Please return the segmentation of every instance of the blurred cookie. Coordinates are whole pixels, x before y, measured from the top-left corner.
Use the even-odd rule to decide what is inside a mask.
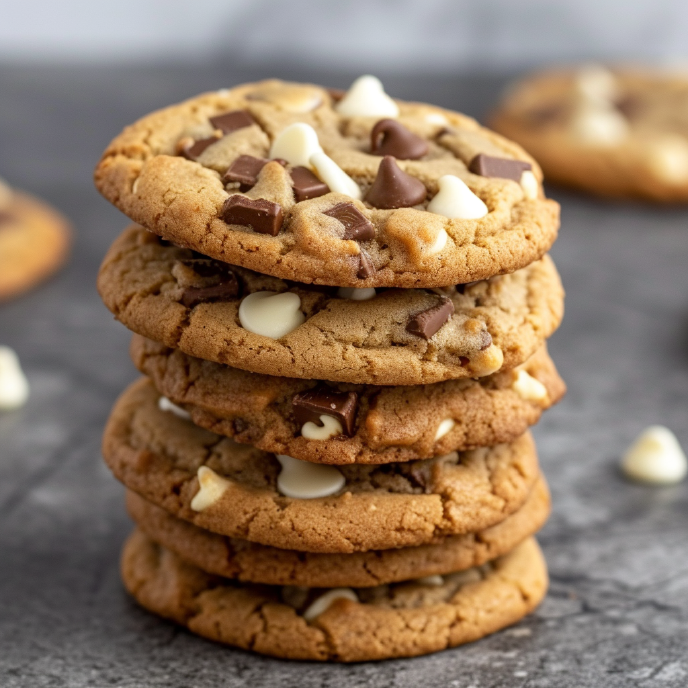
[[[67,257],[71,234],[67,221],[53,209],[41,201],[24,193],[13,191],[0,180],[0,301],[10,298],[30,289],[48,277],[62,265]]]
[[[494,128],[522,144],[540,163],[549,181],[579,188],[600,196],[623,198],[639,198],[662,202],[688,202],[688,72],[682,75],[662,70],[623,68],[609,70],[602,67],[590,66],[578,69],[556,70],[531,75],[510,89],[490,121]]]

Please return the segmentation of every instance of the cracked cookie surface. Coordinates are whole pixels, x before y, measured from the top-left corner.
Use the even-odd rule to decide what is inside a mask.
[[[255,372],[282,376],[369,384],[410,385],[431,383],[449,379],[478,377],[515,367],[530,357],[555,330],[563,316],[563,291],[556,269],[548,256],[512,274],[499,276],[473,284],[437,290],[411,289],[380,290],[375,297],[362,302],[338,296],[338,289],[297,284],[223,264],[238,284],[238,294],[218,301],[184,305],[185,294],[178,267],[196,256],[187,249],[161,245],[157,237],[137,227],[127,229],[110,248],[99,273],[98,288],[106,305],[124,325],[133,331],[196,357]],[[303,323],[276,339],[250,331],[241,325],[240,307],[248,295],[266,291],[278,293],[290,292],[298,301]],[[408,331],[411,318],[439,304],[451,302],[453,315],[428,339]]]
[[[151,379],[159,393],[190,413],[194,423],[211,431],[257,447],[263,450],[317,463],[338,464],[361,463],[376,464],[429,458],[456,450],[463,450],[513,441],[538,420],[542,412],[563,397],[565,386],[544,346],[516,369],[483,378],[446,381],[429,385],[405,387],[386,387],[339,384],[324,385],[318,381],[262,375],[195,358],[135,334],[130,349],[132,359],[139,370]],[[298,422],[293,402],[295,395],[322,388],[342,395],[353,391],[358,396],[351,435],[342,433],[325,440],[310,440],[301,435],[302,423]],[[544,397],[525,396],[517,384],[521,370],[541,384]],[[447,418],[453,422],[451,429],[439,439],[435,439],[440,425]]]
[[[537,480],[539,471],[534,442],[528,432],[512,443],[424,460],[378,466],[352,465],[338,467],[345,481],[339,490],[326,497],[299,500],[281,495],[277,488],[280,465],[275,456],[209,432],[158,407],[159,395],[147,379],[134,383],[118,400],[107,424],[103,440],[104,459],[115,475],[129,488],[170,513],[214,532],[276,547],[313,552],[343,553],[428,544],[446,536],[476,532],[501,522],[524,504]],[[223,490],[199,510],[192,507],[199,492],[198,469],[211,470]]]
[[[294,595],[294,589],[240,583],[207,574],[154,543],[139,531],[134,531],[125,545],[120,564],[126,590],[146,609],[186,627],[193,632],[209,639],[267,655],[291,659],[351,662],[423,655],[476,640],[516,622],[535,608],[545,595],[548,581],[544,558],[535,540],[530,538],[508,554],[480,567],[445,576],[440,586],[430,586],[412,582],[357,589],[353,594],[359,600],[338,599],[312,620],[304,617],[304,606],[315,591],[306,590],[304,595]]]
[[[331,93],[320,87],[271,81],[210,93],[146,116],[123,131],[108,147],[95,172],[95,183],[102,194],[129,217],[164,238],[217,259],[277,277],[308,283],[358,287],[437,287],[473,281],[520,269],[543,255],[554,242],[559,224],[558,205],[543,196],[539,166],[518,146],[484,128],[466,116],[429,105],[400,102],[397,122],[427,143],[427,152],[419,159],[398,159],[397,165],[425,190],[426,200],[411,207],[375,208],[364,200],[375,179],[382,156],[371,152],[371,133],[380,117],[345,117],[337,113]],[[268,161],[272,144],[283,130],[296,122],[312,126],[326,155],[351,178],[363,201],[336,191],[296,201],[292,166]],[[485,203],[489,212],[479,219],[451,219],[425,209],[439,189],[439,179],[446,174],[458,177]],[[231,196],[252,201],[260,199],[278,205],[281,219],[275,236],[254,230],[254,225],[223,221],[224,204]],[[468,170],[478,154],[526,162],[532,169],[531,197],[512,179],[482,176]],[[341,203],[352,203],[375,230],[360,241],[347,236],[345,226],[327,213]],[[251,187],[233,180],[225,184],[225,173],[243,155],[262,165]],[[234,130],[211,118],[227,113],[243,113],[243,124]],[[439,234],[443,239],[441,251],[435,244]],[[197,141],[203,150],[188,148]],[[360,274],[363,259],[369,269]],[[230,178],[248,180],[243,173]]]

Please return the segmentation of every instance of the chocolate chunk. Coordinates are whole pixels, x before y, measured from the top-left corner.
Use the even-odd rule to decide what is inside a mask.
[[[407,129],[394,119],[384,119],[377,122],[374,126],[371,133],[371,153],[379,156],[390,155],[398,159],[418,159],[424,156],[428,150],[428,145],[427,141]]]
[[[346,90],[340,89],[331,88],[326,90],[334,102],[339,102],[346,94]]]
[[[481,342],[480,351],[484,350],[490,347],[492,343],[492,339],[491,334],[486,330],[481,331]]]
[[[252,116],[247,110],[235,110],[211,117],[210,121],[214,128],[220,130],[225,134],[231,133],[239,129],[247,127],[257,123]]]
[[[543,126],[551,124],[560,119],[565,115],[567,108],[563,103],[551,103],[528,111],[525,116],[531,126]]]
[[[213,284],[216,284],[233,274],[228,264],[212,259],[204,257],[178,261],[184,266],[188,268],[201,277],[207,279],[214,278]]]
[[[298,166],[291,169],[290,173],[293,183],[293,189],[296,202],[299,202],[324,195],[330,192],[328,185],[323,182],[307,168],[302,166]]]
[[[324,212],[324,214],[334,218],[340,222],[344,227],[344,232],[343,239],[349,240],[366,241],[375,238],[375,229],[371,222],[351,203],[344,202],[336,205],[330,209]]]
[[[262,199],[252,200],[240,195],[232,195],[226,200],[220,213],[221,219],[229,224],[247,226],[259,233],[275,236],[279,233],[283,220],[282,208],[278,204]]]
[[[188,308],[192,308],[200,303],[212,301],[220,301],[234,298],[239,295],[239,287],[238,280],[232,272],[228,280],[216,285],[202,288],[192,287],[186,288],[182,293],[180,300],[182,304]]]
[[[406,330],[410,333],[428,340],[449,320],[455,309],[452,301],[447,297],[441,297],[440,302],[436,305],[429,308],[411,317],[406,326]]]
[[[473,173],[485,177],[493,177],[510,179],[519,182],[521,178],[522,173],[532,169],[532,165],[524,161],[496,157],[483,154],[479,154],[474,156],[469,165],[469,170]]]
[[[222,179],[223,183],[238,182],[242,185],[242,191],[246,187],[250,188],[256,184],[258,175],[262,169],[270,160],[247,155],[242,155],[233,161],[225,173]]]
[[[376,271],[372,261],[369,255],[362,249],[359,255],[359,267],[356,275],[358,279],[367,279],[373,276]]]
[[[320,415],[327,415],[336,418],[342,426],[344,433],[349,436],[353,436],[358,402],[358,395],[354,392],[343,393],[335,392],[326,387],[319,387],[300,393],[295,394],[292,401],[296,421],[301,426],[307,422],[315,422],[320,428],[324,425],[320,420]]]
[[[643,100],[636,94],[627,94],[616,101],[614,104],[617,110],[628,119],[635,119],[643,109]]]
[[[462,284],[459,284],[455,286],[456,291],[461,294],[463,295],[465,293],[465,289],[474,285],[477,284],[480,280],[476,281],[474,281]]]
[[[0,225],[4,225],[9,224],[16,220],[16,217],[11,213],[7,211],[0,210]]]
[[[194,141],[182,146],[181,152],[183,156],[192,161],[196,161],[207,148],[218,141],[220,137],[216,136],[211,137]]]
[[[368,203],[377,208],[390,209],[413,206],[423,202],[427,195],[427,190],[422,182],[399,168],[394,157],[385,155],[379,166],[376,178],[367,193],[365,199]]]

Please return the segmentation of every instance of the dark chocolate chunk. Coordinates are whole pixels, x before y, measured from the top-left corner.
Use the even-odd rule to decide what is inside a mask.
[[[247,155],[241,155],[235,159],[226,171],[222,179],[223,183],[238,182],[244,187],[250,188],[256,184],[258,175],[262,169],[270,160]]]
[[[226,200],[220,213],[221,219],[227,223],[251,227],[256,232],[275,236],[279,233],[283,220],[282,208],[278,204],[262,199],[252,200],[240,195],[232,195]]]
[[[230,278],[216,285],[202,288],[192,287],[187,287],[182,293],[180,300],[183,305],[189,308],[192,308],[200,303],[212,301],[220,301],[234,298],[239,295],[239,285],[236,277],[232,272]]]
[[[363,280],[372,277],[376,271],[370,256],[362,248],[359,255],[359,265],[356,277]]]
[[[290,173],[293,183],[293,189],[296,202],[299,202],[318,197],[330,192],[328,185],[323,182],[307,168],[302,166],[298,166],[291,169]]]
[[[465,289],[474,285],[478,283],[480,280],[476,281],[474,281],[462,284],[460,284],[456,285],[456,291],[461,294],[465,294]]]
[[[183,265],[188,268],[201,277],[206,278],[216,278],[213,283],[217,283],[234,274],[227,263],[204,257],[178,261]]]
[[[220,130],[225,134],[231,133],[239,129],[247,127],[257,123],[252,116],[247,110],[235,110],[211,117],[210,121],[214,128]]]
[[[336,205],[330,209],[324,212],[324,214],[334,218],[340,222],[344,227],[344,232],[343,239],[349,240],[366,241],[375,238],[375,229],[371,222],[351,203],[344,202]]]
[[[346,90],[340,89],[331,88],[326,90],[334,102],[339,102],[346,94]]]
[[[532,169],[532,165],[528,162],[512,159],[496,157],[484,154],[479,154],[474,156],[469,165],[469,170],[473,173],[485,177],[493,177],[510,179],[519,182],[521,178],[522,173]]]
[[[551,124],[564,117],[567,107],[562,103],[553,103],[541,106],[528,111],[525,116],[531,126],[543,126]]]
[[[188,159],[194,161],[196,161],[207,148],[218,141],[220,137],[215,136],[197,140],[182,147],[182,155]]]
[[[449,320],[455,309],[452,301],[447,297],[441,297],[440,302],[436,305],[429,308],[411,317],[406,326],[406,330],[410,333],[428,340]]]
[[[424,156],[428,150],[428,144],[426,140],[410,131],[394,119],[384,119],[377,122],[374,126],[371,133],[371,153],[379,156],[390,155],[398,159],[418,159]]]
[[[490,347],[492,343],[492,339],[491,334],[486,330],[481,331],[481,342],[480,351],[484,350]]]
[[[616,100],[614,104],[617,110],[628,119],[635,119],[643,109],[643,100],[636,94],[628,94]]]
[[[349,436],[353,436],[358,402],[358,395],[354,392],[336,392],[326,387],[317,387],[317,388],[293,395],[292,402],[296,421],[301,426],[307,422],[315,422],[320,428],[324,425],[320,420],[320,415],[326,415],[334,417],[341,423],[344,433]]]
[[[423,202],[427,195],[427,189],[421,181],[401,170],[392,156],[385,156],[379,166],[376,178],[367,193],[365,199],[368,203],[377,208],[390,209],[413,206]]]

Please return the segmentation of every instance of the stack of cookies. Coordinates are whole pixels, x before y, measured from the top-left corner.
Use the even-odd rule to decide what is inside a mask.
[[[106,462],[127,488],[127,509],[138,526],[123,549],[122,570],[125,586],[142,606],[207,638],[280,658],[350,661],[419,655],[474,640],[519,620],[539,603],[547,588],[546,566],[533,536],[549,514],[549,495],[528,429],[565,391],[544,344],[562,319],[563,291],[554,265],[546,253],[558,233],[558,205],[543,196],[540,170],[521,148],[463,116],[434,106],[391,100],[375,77],[362,77],[345,93],[310,85],[268,81],[207,94],[148,116],[125,130],[108,148],[95,173],[99,191],[138,224],[127,228],[109,250],[99,274],[99,293],[118,320],[135,332],[130,354],[144,377],[126,390],[113,409],[102,443]]]

